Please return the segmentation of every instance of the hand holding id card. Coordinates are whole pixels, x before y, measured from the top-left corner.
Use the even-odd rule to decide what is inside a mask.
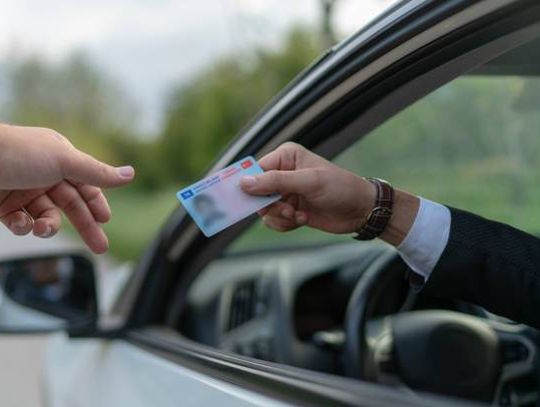
[[[254,196],[244,193],[239,186],[240,180],[243,176],[251,176],[263,173],[262,169],[254,158],[249,156],[202,180],[190,186],[183,189],[176,194],[186,211],[190,214],[205,236],[210,237],[237,222],[281,199],[279,193],[268,196]]]

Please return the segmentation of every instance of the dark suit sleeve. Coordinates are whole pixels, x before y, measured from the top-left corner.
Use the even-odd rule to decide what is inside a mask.
[[[540,239],[504,224],[488,220],[464,211],[451,208],[451,227],[448,243],[425,286],[424,291],[434,296],[461,299],[481,306],[494,313],[540,329]]]

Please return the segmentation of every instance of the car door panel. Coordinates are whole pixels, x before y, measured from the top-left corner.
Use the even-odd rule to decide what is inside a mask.
[[[214,379],[147,352],[141,348],[122,340],[107,341],[96,339],[83,339],[71,340],[64,335],[58,334],[51,338],[46,358],[45,373],[46,405],[56,407],[117,406],[128,406],[132,407],[155,406],[165,407],[213,405],[228,406],[281,406],[285,404],[226,382]]]

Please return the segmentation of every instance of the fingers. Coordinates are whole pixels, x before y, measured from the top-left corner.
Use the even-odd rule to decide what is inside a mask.
[[[284,232],[293,230],[303,226],[307,224],[307,215],[304,213],[295,213],[294,217],[290,219],[286,219],[281,216],[276,216],[266,215],[262,218],[265,225],[269,228],[280,232]]]
[[[34,220],[33,225],[33,234],[39,237],[46,238],[54,236],[60,228],[62,220],[60,211],[53,202],[47,195],[43,194],[35,199],[25,207]]]
[[[80,194],[86,202],[86,203],[93,215],[95,220],[100,223],[105,223],[109,221],[111,217],[111,210],[107,200],[100,188],[95,187],[90,185],[80,184],[76,186]]]
[[[273,230],[280,232],[285,232],[293,230],[299,227],[295,223],[281,218],[272,217],[268,216],[264,216],[262,219],[266,227]]]
[[[298,155],[306,151],[304,147],[298,144],[289,142],[283,144],[273,151],[263,157],[259,160],[259,164],[263,170],[267,171],[272,170],[292,170],[296,169],[296,164]]]
[[[265,216],[269,218],[282,219],[292,223],[297,227],[303,226],[307,224],[308,220],[307,213],[303,211],[297,210],[289,204],[286,204],[281,207],[271,208]]]
[[[307,215],[305,212],[296,210],[290,203],[284,202],[276,202],[276,203],[267,208],[263,216],[263,221],[265,225],[271,229],[282,232],[289,231],[305,225],[307,222]]]
[[[261,217],[264,216],[271,210],[275,213],[277,212],[283,214],[283,216],[287,218],[291,216],[299,205],[299,199],[297,195],[291,195],[287,196],[283,196],[281,200],[274,203],[258,211],[258,213]]]
[[[282,216],[283,213],[287,219],[294,214],[295,208],[288,203],[282,201],[278,201],[267,207],[257,212],[260,216],[264,216],[270,213],[274,216]]]
[[[259,195],[266,195],[274,193],[287,194],[303,194],[315,192],[321,186],[319,171],[315,169],[304,169],[306,170],[289,171],[271,170],[257,176],[246,176],[241,179],[240,184],[243,191],[250,194]]]
[[[75,186],[67,182],[63,182],[46,192],[42,190],[34,190],[16,191],[0,196],[0,219],[15,235],[27,235],[32,229],[35,235],[41,237],[50,237],[57,233],[61,225],[62,220],[60,210],[62,209],[90,248],[97,253],[101,253],[107,250],[108,242],[100,224],[106,222],[110,219],[111,213],[107,200],[100,189],[93,186],[81,184]]]
[[[0,218],[1,222],[14,234],[20,236],[26,235],[32,231],[33,225],[33,220],[25,211],[21,210],[17,210],[6,215]]]
[[[40,190],[26,190],[24,191],[20,191],[10,192],[2,191],[2,199],[0,205],[0,221],[14,234],[20,236],[30,233],[33,227],[33,219],[23,208],[25,204],[31,201],[44,192]]]
[[[14,191],[8,194],[0,204],[0,218],[2,218],[8,214],[18,211],[25,207],[29,203],[45,192],[39,189],[35,189],[33,190],[26,190]]]
[[[66,182],[62,182],[52,189],[47,192],[54,203],[61,208],[89,248],[96,253],[99,254],[106,252],[108,248],[108,240],[100,225],[94,217],[89,207],[77,189],[72,185]]]
[[[67,154],[61,160],[61,166],[64,178],[76,183],[88,184],[100,187],[115,187],[127,184],[133,180],[135,175],[134,169],[130,166],[120,167],[116,168],[101,162],[95,159],[89,155],[75,149],[69,149]]]

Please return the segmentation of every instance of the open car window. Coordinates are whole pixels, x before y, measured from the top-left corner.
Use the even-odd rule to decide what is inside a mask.
[[[503,71],[495,72],[483,68],[476,73],[459,78],[430,94],[385,123],[342,153],[333,162],[363,176],[373,176],[390,180],[395,186],[441,203],[465,209],[493,219],[505,222],[532,233],[540,233],[540,220],[537,209],[540,203],[539,188],[540,174],[540,76],[526,75],[508,75]],[[229,252],[301,245],[313,243],[327,243],[343,241],[351,236],[337,236],[305,228],[284,234],[268,230],[259,220],[254,226],[236,240],[229,248]]]

